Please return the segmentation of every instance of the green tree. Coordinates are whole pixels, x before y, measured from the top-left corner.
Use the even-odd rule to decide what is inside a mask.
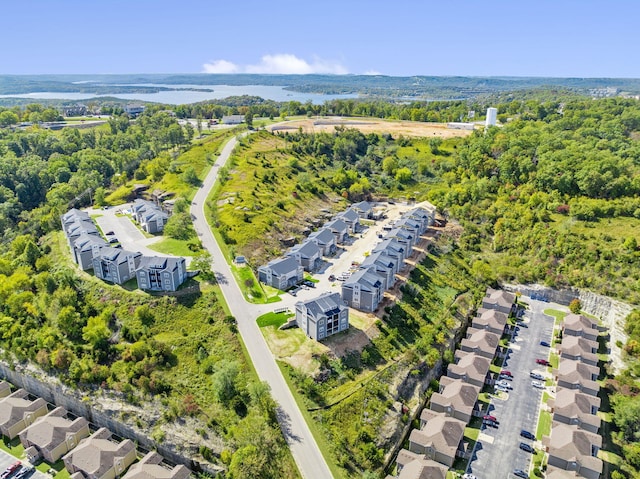
[[[188,166],[185,170],[182,175],[182,179],[188,184],[195,186],[199,185],[200,181],[195,170],[192,166]]]
[[[19,120],[18,116],[13,112],[9,110],[5,110],[5,111],[0,112],[0,127],[5,127],[17,124]]]
[[[407,167],[403,167],[398,169],[397,168],[395,175],[395,179],[401,183],[406,183],[410,181],[412,177],[413,174],[411,170]]]
[[[575,314],[579,314],[582,308],[581,302],[577,297],[570,302],[569,307],[570,311]]]
[[[212,266],[212,256],[208,251],[204,250],[194,257],[191,264],[191,267],[196,270],[199,270],[202,277],[207,280],[212,280],[214,277]]]
[[[164,228],[164,233],[171,238],[183,240],[187,240],[195,236],[195,233],[191,219],[188,213],[184,212],[185,213],[174,213],[168,220]]]
[[[219,401],[224,404],[228,404],[236,395],[238,391],[237,390],[236,382],[240,373],[239,364],[235,361],[223,360],[218,365],[212,379],[213,387]]]

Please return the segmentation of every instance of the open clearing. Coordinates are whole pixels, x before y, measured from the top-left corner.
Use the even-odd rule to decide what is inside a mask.
[[[294,120],[267,127],[271,131],[281,132],[302,130],[306,133],[323,132],[334,132],[336,127],[356,128],[365,134],[370,133],[388,133],[413,137],[435,137],[447,138],[468,136],[473,132],[468,130],[448,129],[444,123],[432,123],[405,121],[388,121],[372,118],[354,118],[333,117],[329,118]]]

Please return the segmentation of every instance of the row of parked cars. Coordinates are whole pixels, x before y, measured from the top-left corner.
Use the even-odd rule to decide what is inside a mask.
[[[31,476],[35,470],[33,466],[24,466],[21,461],[17,461],[5,469],[0,475],[0,479],[25,479]]]

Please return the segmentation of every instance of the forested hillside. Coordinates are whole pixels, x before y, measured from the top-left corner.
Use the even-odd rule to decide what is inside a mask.
[[[56,132],[33,127],[23,131],[0,130],[0,231],[0,354],[9,364],[30,363],[82,392],[102,390],[108,395],[141,407],[143,411],[132,425],[159,442],[170,441],[189,458],[214,463],[235,478],[296,478],[297,472],[276,421],[274,405],[266,385],[259,382],[238,341],[233,318],[229,317],[213,285],[191,281],[189,291],[177,297],[155,296],[105,283],[77,269],[70,257],[66,240],[60,230],[60,214],[70,207],[104,203],[113,189],[125,199],[134,182],[168,185],[187,196],[210,161],[222,138],[212,135],[192,145],[193,129],[181,127],[169,113],[151,110],[133,122],[125,116],[111,118],[106,126],[88,130],[66,129]]]

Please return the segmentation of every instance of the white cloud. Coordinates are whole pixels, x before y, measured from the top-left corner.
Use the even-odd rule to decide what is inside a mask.
[[[382,73],[376,70],[369,70],[364,72],[364,75],[371,75],[373,76],[382,75]]]
[[[339,62],[314,57],[311,63],[292,54],[268,54],[261,57],[260,63],[241,66],[225,60],[218,60],[203,64],[203,73],[246,73],[269,74],[347,74],[348,70]]]
[[[224,59],[220,59],[203,65],[203,73],[212,73],[223,74],[238,73],[239,69],[237,65]]]

